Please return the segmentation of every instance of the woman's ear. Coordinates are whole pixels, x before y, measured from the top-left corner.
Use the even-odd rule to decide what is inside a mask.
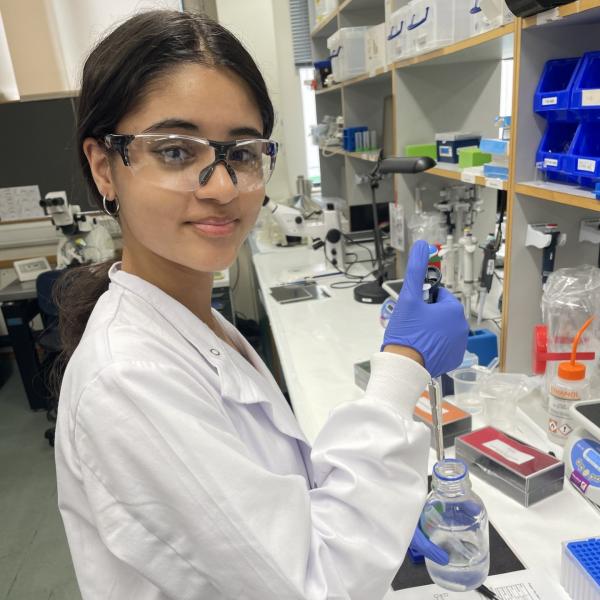
[[[86,138],[83,143],[83,151],[88,161],[93,178],[100,194],[110,199],[114,199],[117,195],[112,176],[108,155],[106,150],[95,138]]]

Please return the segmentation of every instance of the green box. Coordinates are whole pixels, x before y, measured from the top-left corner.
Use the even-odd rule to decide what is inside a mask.
[[[405,146],[405,156],[412,157],[423,157],[421,156],[429,157],[437,161],[437,143],[432,143],[430,144],[417,144],[409,145]]]
[[[492,161],[492,155],[488,153],[480,151],[476,145],[472,147],[459,148],[458,151],[459,160],[458,164],[460,168],[474,167],[483,165]]]

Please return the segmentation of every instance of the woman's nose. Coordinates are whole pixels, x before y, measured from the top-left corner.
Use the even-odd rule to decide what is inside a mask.
[[[222,203],[227,203],[233,200],[238,194],[237,182],[235,173],[230,166],[221,161],[212,166],[209,172],[200,174],[199,179],[200,184],[196,189],[194,193],[199,198],[205,198],[208,196],[217,200]]]

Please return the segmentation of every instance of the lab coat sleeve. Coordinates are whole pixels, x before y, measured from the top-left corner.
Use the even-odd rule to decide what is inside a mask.
[[[364,399],[335,410],[312,449],[318,488],[309,490],[303,476],[274,474],[250,459],[248,450],[239,438],[215,391],[176,367],[140,361],[110,364],[86,387],[78,403],[73,436],[85,490],[98,531],[109,551],[149,580],[169,598],[181,600],[220,596],[256,600],[350,598],[354,600],[381,599],[404,556],[424,498],[428,433],[408,417],[423,374],[405,359],[386,364],[384,379],[392,366],[402,374],[398,380],[410,393],[395,392],[397,405],[391,396],[381,401],[369,391]],[[379,379],[375,365],[372,390]]]

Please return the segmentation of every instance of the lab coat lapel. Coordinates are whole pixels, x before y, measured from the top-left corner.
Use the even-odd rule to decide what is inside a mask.
[[[252,365],[243,359],[234,364],[225,343],[204,323],[183,305],[154,285],[134,275],[120,270],[120,263],[115,263],[111,268],[109,274],[111,281],[135,294],[148,303],[186,339],[218,374],[223,398],[230,402],[245,404],[262,403],[265,413],[279,431],[288,436],[297,439],[311,484],[313,480],[310,457],[310,448],[292,412],[274,379],[258,355],[236,328],[217,312],[213,311],[214,315],[237,345],[243,348]],[[244,373],[243,381],[239,376]]]
[[[311,458],[311,447],[300,428],[296,418],[271,373],[255,350],[239,332],[227,320],[217,313],[217,317],[229,336],[233,339],[237,346],[242,348],[250,362],[244,359],[240,361],[243,371],[246,376],[243,381],[237,380],[238,386],[235,395],[236,401],[255,403],[262,403],[265,412],[277,429],[284,434],[297,440],[311,488],[315,486]],[[222,379],[231,380],[228,376]],[[252,385],[247,385],[249,380]]]

